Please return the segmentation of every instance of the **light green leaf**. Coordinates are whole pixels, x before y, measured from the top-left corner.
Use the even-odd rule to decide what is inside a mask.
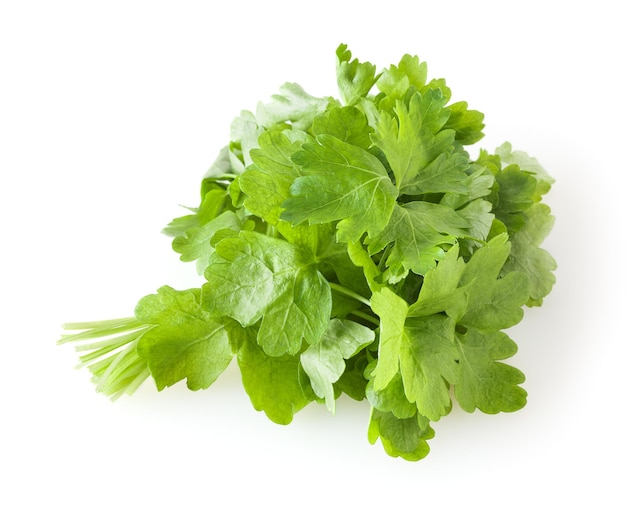
[[[272,95],[272,101],[266,104],[258,103],[256,111],[256,119],[259,125],[268,129],[274,128],[278,125],[288,122],[290,126],[297,130],[307,130],[311,125],[314,118],[325,111],[329,102],[327,98],[318,98],[306,93],[302,87],[295,83],[286,83],[280,87],[280,94]]]
[[[380,318],[380,336],[377,365],[373,372],[375,390],[381,390],[389,384],[398,371],[401,348],[404,340],[404,327],[409,305],[388,287],[384,287],[379,290],[373,292],[371,299],[371,307],[373,311]]]
[[[365,297],[369,297],[371,291],[368,285],[366,276],[362,268],[354,263],[349,255],[348,244],[337,242],[335,237],[336,233],[334,225],[315,225],[308,228],[316,228],[319,232],[314,249],[308,245],[315,254],[321,269],[328,269],[324,274],[331,281],[336,281],[340,284],[350,289],[354,292]]]
[[[289,424],[293,419],[294,414],[311,402],[315,397],[306,376],[301,375],[299,357],[290,355],[275,357],[267,355],[265,351],[251,339],[245,339],[238,354],[237,359],[241,374],[244,388],[249,396],[253,406],[258,411],[264,411],[268,418],[279,424]]]
[[[400,99],[404,97],[410,87],[415,87],[418,91],[422,89],[426,83],[427,77],[427,64],[419,60],[418,56],[405,54],[401,59],[398,65],[391,65],[388,69],[384,70],[376,84],[378,89],[388,97],[395,99]]]
[[[303,176],[296,179],[291,188],[291,197],[285,201],[282,218],[295,224],[306,222],[313,224],[339,221],[337,228],[337,237],[339,241],[346,242],[356,241],[367,231],[370,235],[374,235],[384,228],[392,212],[397,193],[382,163],[374,156],[363,149],[347,143],[327,134],[318,135],[316,144],[306,144],[293,157],[294,162],[302,166]]]
[[[363,401],[365,398],[365,390],[368,382],[363,374],[364,370],[367,365],[368,357],[365,351],[364,351],[345,361],[346,368],[338,381],[334,384],[335,390],[339,393],[345,394],[356,401]]]
[[[400,369],[407,401],[416,403],[418,411],[433,421],[448,413],[451,407],[451,403],[448,386],[458,380],[458,350],[454,341],[455,322],[447,315],[431,315],[424,317],[408,317],[408,305],[388,288],[384,288],[379,292],[373,293],[371,302],[372,310],[380,317],[380,337],[377,367],[372,371],[374,391],[379,391],[388,386]]]
[[[468,192],[469,182],[468,176],[466,173],[469,167],[469,158],[463,153],[453,152],[455,153],[443,153],[438,156],[416,174],[407,177],[404,181],[402,191],[404,194],[415,195],[434,193],[448,193],[465,194]]]
[[[144,323],[156,325],[141,337],[138,347],[138,354],[144,358],[159,390],[172,385],[186,378],[188,389],[195,390],[208,388],[226,368],[232,359],[233,354],[227,333],[221,320],[213,318],[200,307],[199,290],[177,291],[169,287],[162,287],[157,294],[146,296],[137,304],[136,317]]]
[[[300,350],[303,338],[310,343],[316,343],[324,333],[330,316],[331,306],[331,296],[329,284],[319,272],[311,252],[286,241],[254,232],[242,231],[236,236],[223,239],[217,243],[211,262],[205,273],[207,282],[203,287],[203,306],[215,315],[232,317],[245,327],[255,324],[260,320],[259,343],[269,355],[278,356],[286,353],[295,354]]]
[[[251,213],[274,225],[278,224],[283,203],[289,196],[289,189],[294,181],[301,173],[290,158],[299,148],[300,144],[292,143],[282,131],[272,130],[262,133],[258,140],[259,148],[251,150],[250,155],[254,165],[250,166],[240,177],[239,184],[246,197],[244,204]]]
[[[477,199],[485,199],[490,196],[495,181],[495,177],[487,167],[474,162],[469,165],[467,178],[465,184],[465,191],[448,192],[441,199],[440,203],[456,210]],[[492,206],[490,202],[490,211]]]
[[[345,361],[357,353],[374,340],[374,332],[365,326],[354,322],[342,319],[332,319],[329,323],[326,331],[320,341],[308,347],[300,356],[301,363],[304,370],[310,378],[312,387],[316,395],[325,400],[327,408],[333,413],[335,412],[335,393],[333,384],[338,381],[346,368]]]
[[[370,419],[370,424],[368,430],[368,439],[373,445],[379,437],[385,450],[391,457],[400,457],[408,461],[417,461],[428,455],[430,450],[427,440],[434,438],[434,432],[429,424],[428,419],[418,413],[408,418],[399,419],[389,412],[382,412],[373,408]]]
[[[391,283],[395,283],[404,277],[409,270],[417,274],[423,275],[435,266],[437,261],[443,258],[444,252],[442,245],[455,243],[457,238],[467,236],[469,224],[461,215],[450,208],[439,204],[420,201],[415,201],[402,205],[396,204],[393,210],[390,221],[381,233],[370,240],[368,249],[371,254],[377,253],[389,245],[393,244],[391,251],[388,255],[386,261],[387,269],[383,277]]]
[[[258,147],[258,138],[265,129],[258,124],[254,115],[249,111],[243,110],[238,117],[233,120],[230,133],[231,141],[230,149],[233,154],[237,156],[239,162],[231,160],[231,166],[235,166],[235,172],[240,173],[249,165],[252,163],[250,156],[250,151],[254,148]]]
[[[373,381],[369,380],[366,389],[366,396],[372,407],[382,412],[391,412],[396,417],[401,419],[413,417],[417,411],[415,403],[409,401],[406,397],[401,374],[398,372],[385,388],[378,390],[374,387]]]
[[[366,149],[370,147],[372,143],[370,134],[373,130],[368,124],[366,116],[359,110],[352,106],[346,106],[344,107],[335,107],[328,110],[322,115],[318,116],[313,122],[311,129],[311,133],[316,136],[324,134],[331,135],[344,142]]]
[[[524,375],[517,369],[499,361],[513,356],[517,350],[516,344],[504,332],[483,333],[470,328],[465,334],[455,334],[459,351],[460,378],[455,385],[455,395],[461,407],[468,412],[472,412],[477,408],[485,413],[511,412],[521,409],[526,403],[526,391],[518,385],[524,382]]]
[[[163,230],[163,234],[173,237],[183,236],[188,229],[195,229],[207,223],[219,215],[229,204],[227,191],[217,178],[204,178],[202,184],[201,202],[198,208],[186,208],[193,213],[179,217],[170,222]]]
[[[368,286],[371,291],[379,291],[382,286],[379,279],[381,273],[376,263],[372,260],[371,256],[363,246],[360,241],[348,243],[347,246],[348,254],[354,265],[362,269]]]
[[[478,241],[486,241],[489,235],[495,217],[492,211],[492,204],[483,199],[475,199],[456,212],[468,223],[467,231],[470,237]]]
[[[336,51],[336,66],[337,82],[341,98],[346,105],[353,105],[361,98],[365,97],[377,81],[376,68],[373,64],[366,62],[361,63],[358,59],[352,59],[352,53],[345,44],[340,44]]]
[[[527,276],[529,280],[530,297],[527,303],[530,306],[537,306],[542,304],[543,298],[549,294],[556,280],[553,272],[557,266],[555,261],[549,252],[539,246],[550,232],[554,223],[554,218],[550,212],[550,208],[544,204],[536,204],[524,212],[524,223],[521,229],[511,236],[511,252],[509,260],[504,264],[503,272],[520,272]]]
[[[430,163],[441,154],[452,150],[455,134],[454,130],[442,130],[451,113],[444,107],[447,100],[439,89],[429,89],[423,95],[417,92],[411,97],[408,107],[401,101],[397,101],[395,109],[396,117],[385,112],[381,113],[380,119],[372,137],[373,141],[385,154],[394,174],[396,186],[400,192],[404,192],[405,182],[410,185],[416,180],[416,176]]]
[[[446,315],[433,315],[426,317],[408,318],[405,325],[403,339],[400,352],[400,369],[407,399],[416,403],[419,412],[434,421],[447,414],[451,408],[451,401],[449,391],[449,384],[457,382],[459,378],[458,357],[458,350],[454,342],[454,321]]]
[[[461,101],[448,106],[450,112],[450,116],[444,127],[455,130],[455,139],[460,143],[464,145],[470,145],[476,143],[484,137],[482,130],[484,127],[484,114],[475,110],[468,110],[468,105],[466,101]]]
[[[213,179],[216,180],[224,177],[224,175],[235,173],[232,164],[232,157],[229,145],[225,145],[220,151],[214,162],[210,165],[203,178],[203,180],[209,180]]]
[[[485,246],[477,249],[466,265],[460,284],[468,288],[468,306],[466,312],[458,322],[462,325],[484,331],[496,331],[510,327],[521,321],[523,314],[522,306],[529,299],[529,282],[527,276],[519,272],[511,272],[500,278],[501,271],[510,253],[511,246],[506,233],[493,237]]]
[[[454,245],[446,252],[444,257],[436,266],[425,274],[423,282],[417,301],[410,306],[407,315],[411,317],[423,317],[437,313],[446,312],[453,318],[465,312],[467,299],[464,289],[458,287],[465,265],[463,259],[459,257],[459,245]],[[450,314],[456,311],[456,315]]]
[[[554,183],[554,178],[548,174],[548,173],[535,158],[530,156],[526,153],[521,151],[513,151],[511,143],[507,142],[495,149],[495,154],[499,156],[503,165],[506,166],[512,164],[516,164],[523,170],[531,173],[536,178],[538,185],[537,191],[534,200],[539,201],[542,195],[546,194]]]
[[[238,231],[242,228],[242,221],[234,211],[225,211],[215,218],[209,221],[205,224],[197,227],[189,228],[184,235],[180,235],[173,240],[172,247],[175,251],[181,254],[181,261],[189,262],[196,261],[196,267],[199,274],[203,274],[209,263],[209,260],[214,251],[211,241],[214,236],[219,230],[226,229]]]
[[[534,204],[534,197],[537,186],[537,180],[529,173],[523,171],[516,165],[510,165],[503,169],[496,175],[497,193],[497,201],[493,210],[495,216],[507,226],[509,233],[513,233],[521,228],[524,222],[523,211]]]

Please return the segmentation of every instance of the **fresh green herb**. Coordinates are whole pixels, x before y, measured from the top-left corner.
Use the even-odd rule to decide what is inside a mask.
[[[335,413],[340,394],[371,404],[369,442],[380,441],[389,455],[415,461],[427,455],[434,432],[431,424],[450,412],[454,399],[464,411],[513,412],[526,404],[523,373],[502,361],[516,354],[517,346],[504,331],[522,320],[525,306],[539,306],[554,284],[555,262],[546,250],[539,247],[552,228],[553,218],[542,199],[554,182],[537,161],[505,144],[490,153],[482,149],[474,159],[465,148],[483,138],[483,115],[463,102],[451,103],[451,92],[443,79],[428,81],[426,63],[411,55],[378,74],[374,65],[354,59],[345,44],[336,49],[338,97],[315,98],[293,83],[284,85],[270,103],[260,104],[255,114],[245,111],[232,123],[231,139],[201,182],[200,205],[164,228],[183,262],[194,262],[204,281],[196,290],[176,290],[166,285],[139,301],[133,318],[91,323],[68,324],[60,342],[76,342],[100,392],[114,398],[131,393],[150,376],[159,391],[183,380],[191,390],[207,389],[235,359],[253,406],[277,423],[288,424],[297,411],[316,401]]]

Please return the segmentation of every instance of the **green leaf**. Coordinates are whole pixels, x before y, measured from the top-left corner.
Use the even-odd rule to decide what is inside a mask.
[[[201,202],[199,208],[187,208],[192,214],[179,217],[170,222],[167,227],[163,229],[163,233],[172,237],[184,236],[188,229],[195,229],[205,224],[215,218],[227,208],[229,204],[227,191],[218,179],[204,178],[202,184]]]
[[[138,354],[144,358],[159,390],[185,379],[190,390],[207,389],[226,368],[232,359],[233,354],[227,333],[222,322],[212,317],[200,307],[199,290],[177,291],[169,287],[161,287],[157,294],[146,296],[138,304],[136,310],[136,318],[142,322],[156,325],[141,337],[138,347]]]
[[[415,403],[409,401],[406,397],[401,374],[397,373],[385,388],[376,391],[373,381],[369,380],[366,389],[366,396],[371,406],[381,412],[391,412],[396,417],[400,419],[410,418],[416,414],[417,410]]]
[[[326,331],[320,341],[308,347],[300,356],[301,363],[304,370],[310,378],[312,387],[316,395],[325,400],[327,408],[333,413],[335,412],[335,394],[333,384],[338,381],[346,368],[345,361],[356,354],[364,347],[370,344],[374,339],[374,332],[365,326],[351,321],[340,319],[332,319],[329,323]]]
[[[354,105],[361,98],[366,96],[378,79],[375,66],[368,62],[361,63],[358,59],[352,59],[352,53],[345,44],[340,44],[336,51],[336,66],[337,82],[341,98],[346,105]]]
[[[301,146],[296,143],[292,143],[282,131],[270,130],[260,135],[258,141],[259,148],[251,150],[250,155],[254,165],[250,166],[241,176],[239,181],[241,189],[246,195],[244,202],[247,209],[253,214],[273,225],[278,225],[283,202],[289,197],[289,190],[293,182],[301,173],[290,158]]]
[[[197,272],[202,275],[209,263],[209,260],[214,251],[211,241],[216,233],[220,230],[227,229],[238,231],[243,227],[241,220],[235,212],[231,211],[225,211],[215,218],[203,225],[190,228],[186,231],[184,235],[180,235],[173,240],[172,245],[173,249],[181,255],[180,260],[186,262],[196,261]]]
[[[356,401],[361,401],[365,399],[366,393],[366,388],[368,381],[364,376],[364,371],[368,361],[367,350],[359,353],[345,362],[346,368],[341,376],[334,385],[336,390],[340,393],[344,393]]]
[[[380,282],[380,271],[378,267],[374,262],[368,252],[359,241],[355,242],[349,243],[347,245],[348,254],[354,265],[362,269],[368,286],[371,291],[379,291],[382,286]]]
[[[286,83],[280,87],[280,94],[272,95],[272,101],[266,104],[262,103],[258,104],[256,112],[256,120],[260,126],[270,129],[288,122],[290,126],[297,130],[307,130],[311,125],[314,118],[325,111],[329,102],[327,98],[318,98],[306,93],[304,89],[299,85],[295,83]]]
[[[245,167],[251,164],[250,151],[258,146],[258,139],[265,129],[258,124],[254,115],[249,111],[243,110],[238,117],[233,120],[230,133],[231,141],[230,149],[240,162],[234,161],[235,173],[241,173]]]
[[[344,142],[366,149],[370,147],[372,143],[370,135],[373,130],[369,125],[366,116],[359,110],[352,106],[346,106],[344,107],[335,107],[328,110],[322,115],[317,117],[313,122],[311,129],[311,133],[316,136],[324,134],[331,135]]]
[[[492,204],[483,199],[475,199],[462,208],[456,211],[468,224],[467,231],[470,237],[476,241],[487,241],[495,217],[492,211]]]
[[[524,375],[517,369],[499,361],[513,356],[517,350],[516,344],[504,332],[483,333],[470,328],[464,335],[456,333],[456,338],[460,355],[459,363],[460,367],[460,377],[454,388],[455,394],[460,406],[468,412],[472,412],[477,408],[485,413],[511,412],[521,409],[526,403],[526,391],[518,385],[524,382]]]
[[[388,97],[395,99],[400,99],[404,97],[410,87],[420,90],[426,85],[427,75],[427,64],[419,60],[418,56],[405,54],[401,59],[398,65],[392,65],[382,73],[376,84],[378,89]]]
[[[382,412],[372,408],[368,433],[368,439],[373,445],[379,437],[387,454],[393,457],[400,457],[408,461],[417,461],[427,456],[430,450],[427,440],[434,438],[434,432],[429,424],[428,419],[418,413],[411,417],[400,419],[389,412]]]
[[[416,195],[432,193],[450,193],[465,194],[468,192],[469,180],[466,172],[470,166],[468,157],[464,154],[456,152],[452,153],[443,153],[438,156],[418,173],[408,177],[404,182],[402,192],[409,195]]]
[[[497,191],[497,202],[493,210],[495,216],[507,226],[509,233],[515,232],[521,228],[524,222],[523,211],[533,205],[534,201],[533,197],[537,187],[537,181],[531,174],[523,171],[516,165],[510,165],[505,168],[496,175]]]
[[[250,337],[243,341],[237,357],[243,384],[254,408],[258,411],[264,411],[268,418],[279,424],[289,424],[293,419],[294,414],[311,402],[315,398],[307,378],[300,372],[300,361],[298,356],[286,355],[275,357],[270,356]]]
[[[371,300],[371,307],[373,311],[380,318],[380,336],[377,365],[373,372],[375,390],[382,390],[390,383],[398,371],[401,348],[404,341],[404,326],[408,310],[408,304],[388,287],[382,287],[381,289],[373,292]]]
[[[444,127],[455,130],[455,139],[460,143],[464,145],[470,145],[476,143],[484,137],[482,130],[484,127],[484,114],[475,110],[468,110],[468,105],[466,101],[461,101],[448,106],[450,112],[450,116]]]
[[[337,228],[337,237],[339,241],[347,242],[356,241],[367,231],[371,236],[383,229],[392,212],[397,193],[383,165],[377,158],[361,148],[344,142],[327,134],[318,135],[316,144],[306,144],[293,157],[293,161],[302,166],[303,176],[296,179],[291,188],[291,197],[285,201],[282,218],[295,224],[306,222],[313,224],[339,221]]]
[[[468,296],[467,310],[459,321],[461,325],[484,331],[495,331],[510,327],[520,322],[523,316],[522,305],[526,303],[529,297],[529,282],[527,276],[519,272],[510,272],[500,278],[501,271],[510,253],[511,245],[505,232],[490,240],[487,244],[476,251],[466,265],[460,282],[460,286],[467,286]]]
[[[455,383],[458,379],[458,350],[454,341],[455,322],[446,315],[431,315],[424,317],[407,318],[408,305],[388,288],[384,288],[379,292],[373,293],[371,302],[372,310],[380,317],[380,340],[377,366],[373,371],[375,392],[381,390],[388,386],[400,369],[407,401],[416,403],[418,411],[433,421],[450,412],[451,402],[449,391],[449,383]]]
[[[461,215],[450,208],[439,204],[421,201],[414,201],[403,205],[395,204],[389,223],[380,234],[370,240],[368,249],[372,255],[377,253],[392,243],[392,248],[386,260],[387,269],[383,277],[391,283],[395,283],[404,277],[409,270],[417,274],[423,275],[435,266],[437,261],[443,258],[444,252],[442,245],[455,243],[457,238],[467,236],[468,223]]]
[[[475,162],[471,162],[467,171],[467,178],[464,184],[466,188],[462,191],[458,190],[449,192],[442,197],[440,203],[457,210],[472,201],[478,199],[485,199],[491,194],[495,179],[494,174],[486,167]],[[489,210],[490,212],[493,204],[489,203]]]
[[[514,164],[518,165],[521,169],[532,174],[537,181],[538,185],[536,193],[534,197],[535,201],[539,201],[542,195],[546,194],[554,183],[554,178],[550,176],[537,160],[526,153],[521,151],[513,151],[511,143],[507,142],[496,148],[495,153],[501,160],[502,164],[507,165]]]
[[[315,248],[309,246],[315,254],[317,259],[320,263],[320,267],[326,267],[328,270],[326,275],[330,281],[338,282],[358,294],[367,297],[370,295],[370,289],[368,285],[367,280],[362,268],[353,262],[350,256],[347,243],[338,243],[335,238],[335,228],[331,225],[316,225],[309,227],[318,229],[319,235],[315,243]]]
[[[279,356],[286,353],[295,354],[300,350],[303,338],[309,343],[316,343],[322,337],[329,320],[331,308],[331,296],[329,284],[319,272],[310,251],[282,240],[257,233],[242,231],[236,236],[223,239],[215,245],[215,252],[205,274],[207,282],[203,287],[203,306],[215,315],[232,317],[245,327],[255,324],[260,320],[259,343],[268,355]]]
[[[232,162],[233,156],[230,150],[230,145],[225,145],[220,151],[214,162],[209,167],[203,178],[203,184],[215,181],[220,179],[227,175],[235,173]]]
[[[403,194],[406,181],[410,186],[416,179],[416,175],[441,154],[451,150],[455,135],[454,130],[442,130],[451,113],[444,107],[447,100],[439,89],[429,89],[423,95],[417,92],[411,97],[408,107],[401,101],[397,101],[395,109],[396,117],[384,112],[381,115],[372,140],[384,153],[393,171],[397,188]]]
[[[400,367],[406,395],[409,401],[415,402],[419,411],[431,420],[437,420],[448,413],[451,408],[451,401],[449,391],[449,383],[456,383],[459,377],[458,358],[458,350],[454,343],[454,321],[446,315],[433,315],[426,317],[408,318],[405,325],[403,341],[400,353]]]
[[[446,312],[453,318],[457,317],[450,312],[464,313],[467,306],[467,296],[464,289],[458,287],[465,265],[463,259],[459,257],[459,246],[454,244],[445,254],[444,258],[438,263],[436,267],[428,271],[424,276],[423,283],[417,301],[410,306],[407,315],[411,317],[423,317],[438,313]]]
[[[539,246],[550,232],[554,223],[554,218],[550,212],[550,208],[544,204],[535,204],[524,212],[524,223],[520,230],[511,236],[511,252],[510,257],[503,267],[503,272],[520,272],[529,278],[529,293],[530,297],[527,303],[530,306],[537,306],[542,304],[543,298],[549,294],[555,282],[555,277],[553,273],[557,266],[555,261],[549,252]]]

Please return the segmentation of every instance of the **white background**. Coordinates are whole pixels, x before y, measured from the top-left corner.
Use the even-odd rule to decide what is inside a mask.
[[[624,511],[624,322],[624,98],[622,18],[613,1],[414,2],[394,1],[241,2],[81,1],[15,1],[0,2],[0,144],[2,348],[0,359],[0,507],[2,511],[128,512],[143,511],[328,511],[399,508],[411,511],[566,511],[575,505],[605,512]],[[193,393],[180,386],[158,394],[149,381],[135,396],[114,403],[95,393],[86,370],[74,370],[78,358],[71,347],[56,345],[61,323],[131,315],[136,301],[165,283],[180,289],[200,283],[191,264],[181,263],[160,229],[183,211],[178,205],[197,205],[200,178],[228,138],[231,118],[273,94],[284,81],[299,82],[311,95],[336,95],[334,49],[345,41],[355,56],[384,68],[409,52],[428,62],[431,77],[446,77],[454,96],[486,114],[486,138],[477,145],[491,150],[505,140],[536,157],[557,180],[547,199],[558,221],[545,246],[558,260],[557,284],[542,308],[529,310],[522,324],[510,331],[520,350],[512,362],[526,373],[529,404],[519,413],[493,416],[455,411],[436,425],[429,457],[415,464],[393,459],[367,441],[368,406],[342,398],[334,418],[321,405],[305,408],[290,426],[276,426],[252,408],[233,366],[208,391]]]

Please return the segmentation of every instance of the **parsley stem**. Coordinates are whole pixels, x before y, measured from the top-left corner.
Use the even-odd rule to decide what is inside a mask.
[[[353,310],[350,314],[365,320],[371,323],[375,326],[379,326],[380,324],[380,320],[375,317],[359,310]]]
[[[356,300],[370,307],[370,301],[366,298],[362,296],[348,288],[342,285],[333,282],[329,282],[331,289],[343,294]]]

